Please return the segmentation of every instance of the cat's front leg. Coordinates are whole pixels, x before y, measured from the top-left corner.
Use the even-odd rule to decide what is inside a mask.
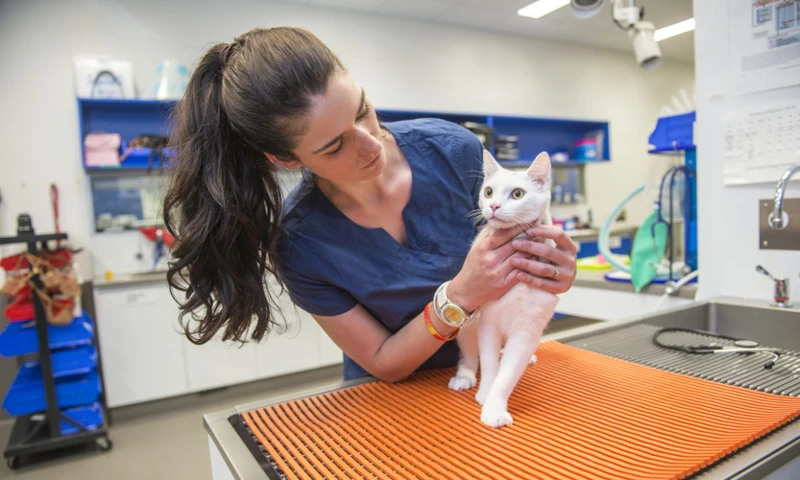
[[[477,322],[473,322],[463,327],[457,339],[460,351],[460,357],[457,371],[455,376],[450,379],[448,387],[453,390],[467,390],[473,388],[477,383],[477,373],[479,365]]]
[[[475,397],[477,402],[482,406],[485,402],[498,371],[500,360],[500,354],[502,346],[502,338],[496,325],[492,322],[483,321],[478,326],[478,340],[480,360],[481,379],[479,389]]]
[[[513,419],[507,410],[507,404],[510,396],[529,363],[538,345],[538,341],[526,334],[518,334],[510,336],[506,343],[503,356],[500,362],[499,369],[483,406],[481,414],[481,419],[484,424],[493,428],[497,428],[513,424]]]

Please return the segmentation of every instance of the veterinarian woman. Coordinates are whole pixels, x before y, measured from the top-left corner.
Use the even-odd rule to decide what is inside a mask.
[[[457,342],[449,342],[465,318],[481,304],[499,297],[520,280],[557,294],[569,289],[575,276],[576,246],[562,230],[543,226],[528,234],[554,239],[556,248],[526,240],[512,240],[520,231],[499,231],[472,245],[476,231],[470,213],[476,210],[481,183],[482,145],[474,135],[457,125],[431,119],[380,124],[368,96],[333,53],[311,33],[293,27],[251,30],[230,44],[215,45],[204,56],[191,77],[185,96],[176,111],[173,143],[177,150],[177,166],[165,202],[165,222],[178,239],[167,279],[179,298],[186,335],[195,343],[205,343],[221,330],[224,339],[261,340],[281,319],[274,306],[275,293],[266,288],[266,276],[276,273],[297,305],[310,313],[344,353],[344,379],[371,375],[389,382],[401,381],[419,368],[438,368],[457,364]],[[304,181],[283,201],[278,174],[279,170],[304,168]],[[530,260],[532,254],[552,263]]]

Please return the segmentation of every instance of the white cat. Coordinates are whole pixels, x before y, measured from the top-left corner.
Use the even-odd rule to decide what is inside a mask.
[[[481,419],[484,424],[494,428],[512,424],[513,420],[507,409],[508,399],[527,366],[536,362],[535,353],[547,324],[553,316],[558,300],[556,295],[539,290],[521,282],[499,299],[481,306],[477,312],[478,318],[463,329],[458,338],[461,356],[456,376],[450,380],[449,388],[456,390],[470,389],[477,384],[476,376],[479,364],[481,371],[481,383],[475,398],[482,406]],[[479,235],[486,235],[491,230],[505,229],[521,224],[532,225],[552,225],[549,211],[551,158],[545,153],[540,153],[525,172],[510,171],[502,168],[486,150],[483,157],[484,180],[480,201],[481,213],[487,221],[487,227]],[[555,247],[553,240],[546,239],[545,243]]]

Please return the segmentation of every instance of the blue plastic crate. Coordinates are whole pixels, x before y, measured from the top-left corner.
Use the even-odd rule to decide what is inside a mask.
[[[89,430],[95,430],[103,425],[103,409],[99,403],[92,403],[94,404],[64,410],[63,413],[71,419],[75,421]],[[78,433],[82,430],[72,424],[62,419],[60,425],[62,434],[73,434]]]
[[[46,397],[40,368],[36,362],[29,362],[22,365],[3,402],[3,407],[10,415],[17,416],[43,411],[47,409]],[[100,391],[100,382],[96,370],[84,375],[75,375],[62,377],[55,380],[57,401],[60,408],[76,407],[93,403],[98,399]]]
[[[655,153],[695,149],[694,136],[694,124],[696,120],[696,112],[692,112],[684,114],[662,117],[657,120],[656,127],[648,139],[651,146],[650,153]]]
[[[77,347],[72,347],[53,351],[51,354],[54,378],[58,378],[66,376],[85,374],[95,370],[97,363],[97,353],[96,348],[92,345]],[[30,362],[37,364],[39,362]]]
[[[11,322],[0,334],[0,355],[7,357],[36,353],[38,349],[38,340],[35,322]],[[58,326],[48,325],[48,333],[51,349],[90,344],[93,340],[93,328],[90,318],[84,314],[83,316],[74,318],[71,324],[64,326]]]

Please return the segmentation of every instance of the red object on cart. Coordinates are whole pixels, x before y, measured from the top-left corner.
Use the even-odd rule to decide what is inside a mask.
[[[72,259],[72,250],[61,249],[53,251],[41,251],[39,257],[49,262],[54,268],[63,268],[69,265]],[[12,271],[20,269],[29,269],[30,265],[26,258],[24,258],[24,254],[16,254],[0,259],[0,266],[6,271]]]
[[[26,321],[35,318],[35,313],[33,301],[31,296],[27,296],[19,295],[6,308],[4,312],[9,321],[13,322]]]
[[[159,231],[161,232],[163,242],[166,247],[171,248],[175,241],[174,237],[170,234],[166,228],[160,227],[140,227],[139,229],[142,234],[149,240],[155,242]]]

